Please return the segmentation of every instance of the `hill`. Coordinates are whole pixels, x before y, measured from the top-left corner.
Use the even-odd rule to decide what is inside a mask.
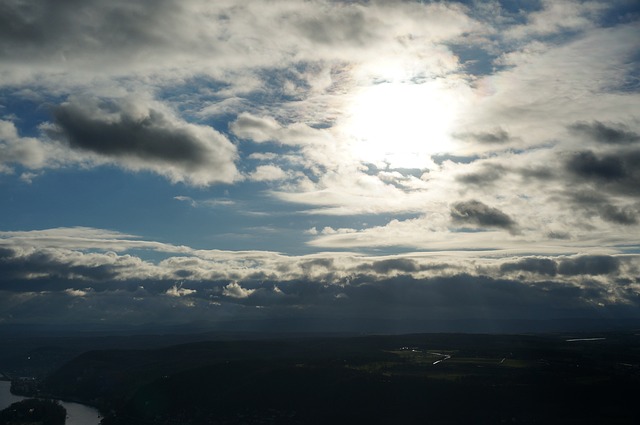
[[[66,409],[55,401],[40,399],[27,399],[12,404],[8,407],[0,412],[0,425],[29,425],[33,424],[44,425],[64,425],[66,417]]]
[[[105,413],[104,425],[144,424],[261,423],[309,424],[332,423],[428,423],[432,424],[563,423],[637,423],[640,418],[635,407],[635,393],[640,384],[640,339],[634,334],[606,334],[588,337],[517,335],[424,334],[418,335],[335,338],[306,338],[258,341],[217,341],[187,344],[152,350],[107,350],[87,352],[62,367],[45,381],[47,392],[97,406]]]

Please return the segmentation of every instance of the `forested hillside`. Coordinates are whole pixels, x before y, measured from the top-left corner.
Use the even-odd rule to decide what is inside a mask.
[[[316,338],[270,341],[237,341],[198,343],[153,350],[110,350],[85,353],[50,376],[44,385],[52,393],[99,406],[105,414],[104,425],[144,424],[261,423],[319,424],[324,423],[423,423],[446,424],[468,423],[485,424],[510,423],[636,423],[640,417],[634,407],[636,391],[640,384],[640,346],[636,335],[608,335],[595,338],[569,338],[565,336],[436,335],[378,336],[351,338]]]

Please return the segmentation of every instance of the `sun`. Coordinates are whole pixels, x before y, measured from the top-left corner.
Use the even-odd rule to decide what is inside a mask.
[[[450,135],[457,108],[455,98],[447,89],[441,81],[433,80],[419,84],[408,82],[386,82],[359,88],[353,96],[347,108],[347,113],[342,128],[349,141],[351,153],[360,161],[390,168],[427,168],[432,163],[431,156],[440,153],[450,152],[456,147]]]

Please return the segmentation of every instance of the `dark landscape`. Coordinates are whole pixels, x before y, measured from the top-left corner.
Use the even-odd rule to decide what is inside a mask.
[[[4,366],[36,375],[38,379],[14,381],[14,390],[32,396],[36,395],[80,402],[97,407],[103,415],[102,425],[147,424],[313,424],[328,423],[497,424],[501,423],[550,424],[634,424],[640,419],[635,401],[640,382],[640,336],[633,332],[591,334],[532,334],[528,335],[440,334],[343,336],[281,336],[256,339],[257,335],[218,335],[217,339],[160,347],[162,341],[170,343],[216,337],[214,335],[85,337],[52,338],[47,346],[37,347],[37,342],[23,338],[23,347],[32,346],[27,353],[14,351],[14,359],[3,358]],[[92,345],[103,349],[86,351],[61,364],[56,361]],[[25,354],[34,361],[33,369],[16,360]],[[128,349],[104,348],[109,346],[136,347]]]
[[[0,423],[4,425],[24,425],[28,424],[49,425],[65,425],[66,410],[55,401],[43,399],[27,399],[13,404],[0,412]]]

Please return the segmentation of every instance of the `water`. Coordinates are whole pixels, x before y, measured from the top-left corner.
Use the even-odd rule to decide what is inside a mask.
[[[98,411],[91,407],[76,403],[66,402],[60,401],[60,403],[67,411],[66,425],[98,425],[100,421],[100,417]],[[0,411],[13,403],[23,400],[25,397],[13,395],[10,391],[10,381],[0,381]]]

